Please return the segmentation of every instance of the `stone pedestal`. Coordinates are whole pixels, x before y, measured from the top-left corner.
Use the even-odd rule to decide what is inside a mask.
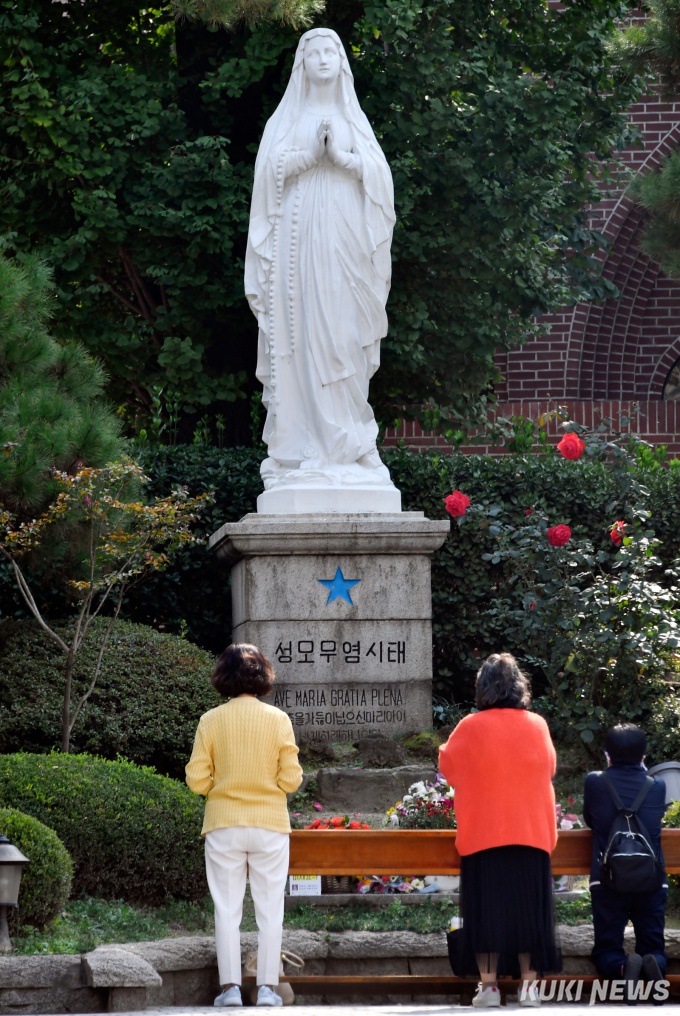
[[[232,565],[233,640],[257,644],[276,667],[276,686],[268,700],[289,714],[297,736],[349,742],[378,732],[389,736],[398,731],[427,729],[431,726],[432,662],[430,557],[449,534],[449,521],[429,521],[420,511],[395,514],[346,514],[246,515],[240,522],[224,524],[211,538],[210,545],[220,559]]]

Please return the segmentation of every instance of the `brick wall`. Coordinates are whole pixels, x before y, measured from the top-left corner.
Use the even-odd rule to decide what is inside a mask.
[[[631,422],[622,430],[635,433],[651,444],[667,446],[669,457],[680,456],[680,402],[655,400],[644,402],[629,400],[579,400],[567,399],[555,401],[526,399],[500,403],[489,415],[491,423],[497,416],[510,419],[514,416],[537,422],[541,415],[562,406],[566,408],[571,419],[588,427],[596,427],[605,419],[611,420],[614,428],[619,430],[621,417]],[[417,423],[404,423],[397,430],[391,429],[386,433],[384,447],[393,447],[402,442],[416,450],[439,449],[446,454],[452,449],[443,438],[423,432]],[[488,443],[466,445],[459,450],[465,453],[507,454],[506,448]],[[557,444],[563,435],[558,419],[553,418],[548,423],[547,428],[550,444]]]
[[[527,343],[524,347],[499,355],[498,363],[506,379],[496,392],[502,400],[530,399],[622,400],[633,399],[652,402],[661,398],[664,384],[671,367],[680,357],[680,283],[669,280],[637,247],[645,220],[645,213],[634,205],[623,188],[604,198],[592,216],[591,223],[605,235],[612,246],[604,259],[604,273],[619,287],[621,298],[607,301],[601,306],[582,304],[544,320],[551,326],[549,335]],[[644,146],[622,152],[619,163],[630,171],[650,171],[680,143],[680,103],[667,103],[652,94],[630,109],[630,117],[643,131]]]
[[[680,282],[671,281],[638,248],[647,215],[626,196],[625,183],[617,189],[609,188],[590,216],[591,225],[606,237],[611,247],[602,257],[604,274],[616,284],[622,296],[599,305],[583,303],[542,320],[549,325],[549,334],[525,343],[521,348],[498,354],[497,361],[505,380],[495,390],[500,403],[493,415],[537,420],[542,413],[558,404],[567,405],[572,418],[589,425],[606,417],[617,419],[638,404],[640,413],[632,427],[653,444],[667,444],[670,453],[680,455],[680,403],[662,401],[664,384],[673,365],[680,359]],[[630,118],[641,130],[645,144],[620,152],[617,164],[629,174],[652,171],[664,157],[680,145],[680,103],[668,103],[652,93],[630,108]],[[448,448],[444,439],[423,433],[417,424],[403,424],[398,432],[388,431],[385,442],[388,447],[402,440],[416,449]],[[486,444],[466,446],[462,451],[503,454],[505,449]],[[550,426],[551,442],[556,443],[561,435],[554,420]],[[637,11],[628,23],[640,23],[645,15]],[[549,0],[550,6],[559,6],[558,0]]]

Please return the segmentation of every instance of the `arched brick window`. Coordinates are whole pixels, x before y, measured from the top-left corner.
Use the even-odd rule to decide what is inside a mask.
[[[664,384],[662,397],[664,401],[676,401],[680,400],[680,358],[674,364],[668,374]]]

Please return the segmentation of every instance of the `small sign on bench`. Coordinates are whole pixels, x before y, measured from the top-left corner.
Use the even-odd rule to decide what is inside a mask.
[[[322,890],[321,885],[321,875],[289,875],[290,885],[289,891],[291,896],[314,896],[321,895]]]

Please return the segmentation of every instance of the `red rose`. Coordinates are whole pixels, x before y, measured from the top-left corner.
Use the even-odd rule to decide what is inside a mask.
[[[568,432],[562,439],[557,446],[563,457],[569,460],[574,460],[578,459],[582,456],[585,446],[582,440],[574,432]]]
[[[625,535],[625,520],[617,520],[614,524],[610,532],[611,539],[618,547],[622,542],[623,538]]]
[[[355,821],[351,821],[348,826],[347,828],[352,829],[359,829],[361,828],[361,824],[359,822]]]
[[[452,494],[446,497],[444,501],[446,509],[452,517],[457,517],[464,516],[466,512],[466,508],[470,505],[470,499],[458,490],[454,490]]]
[[[533,514],[533,513],[532,509],[527,509],[525,512],[525,516],[529,516],[529,515]]]
[[[560,525],[547,529],[547,535],[550,545],[557,547],[562,546],[569,542],[571,537],[571,529],[567,525],[561,524]]]
[[[370,830],[371,828],[371,826],[365,823],[361,823],[361,828],[364,829]]]

